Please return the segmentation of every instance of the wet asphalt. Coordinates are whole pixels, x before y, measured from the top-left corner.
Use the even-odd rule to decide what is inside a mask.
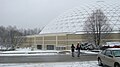
[[[96,61],[97,59],[97,54],[81,54],[80,57],[76,57],[78,56],[76,54],[75,57],[72,57],[71,54],[60,54],[56,55],[41,55],[27,56],[0,56],[0,63],[36,63],[49,62],[70,62],[77,61],[75,62],[88,61]]]

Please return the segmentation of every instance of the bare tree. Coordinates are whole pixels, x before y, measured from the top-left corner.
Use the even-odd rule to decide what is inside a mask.
[[[1,33],[0,38],[0,46],[6,47],[6,48],[10,47],[15,48],[13,47],[20,45],[24,40],[25,42],[25,38],[22,37],[23,33],[22,33],[15,27],[10,26],[6,27],[0,26],[0,35]]]
[[[6,33],[7,33],[5,29],[5,27],[1,26],[0,27],[0,44],[1,46],[5,46],[4,43],[5,45],[6,37]]]
[[[41,30],[40,28],[35,28],[33,29],[21,29],[20,31],[22,32],[24,36],[29,35],[33,35],[38,34],[42,31]]]
[[[101,39],[107,37],[105,36],[109,36],[108,35],[112,30],[111,26],[110,28],[110,24],[108,20],[108,19],[102,11],[103,10],[97,9],[99,10],[94,11],[88,18],[84,25],[85,25],[84,28],[84,29],[86,32],[86,33],[88,39],[93,41],[97,47],[97,45],[100,45]]]
[[[30,29],[25,30],[27,29],[18,29],[14,26],[15,27],[10,26],[6,27],[0,26],[0,46],[7,47],[7,48],[10,47],[14,48],[14,47],[22,45],[22,44],[26,39],[26,37],[24,36],[30,35],[39,34],[41,30],[40,28]]]

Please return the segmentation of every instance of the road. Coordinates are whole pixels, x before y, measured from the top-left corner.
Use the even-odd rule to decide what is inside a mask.
[[[70,54],[66,55],[67,54],[63,55],[65,54],[61,55],[38,55],[34,56],[36,55],[32,56],[0,56],[0,63],[30,63],[43,62],[67,62],[80,61],[93,61],[98,60],[96,59],[97,55],[89,55],[91,54],[88,55],[84,54],[79,57],[71,57],[71,55]]]

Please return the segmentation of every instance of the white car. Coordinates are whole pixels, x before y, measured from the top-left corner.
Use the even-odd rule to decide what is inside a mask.
[[[98,61],[98,65],[100,66],[105,65],[112,67],[120,67],[120,48],[109,48],[107,49],[106,49],[100,52],[97,57]]]

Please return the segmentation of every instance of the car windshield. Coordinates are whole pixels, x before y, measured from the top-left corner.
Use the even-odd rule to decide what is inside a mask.
[[[115,57],[120,57],[120,50],[113,50],[113,53]]]

